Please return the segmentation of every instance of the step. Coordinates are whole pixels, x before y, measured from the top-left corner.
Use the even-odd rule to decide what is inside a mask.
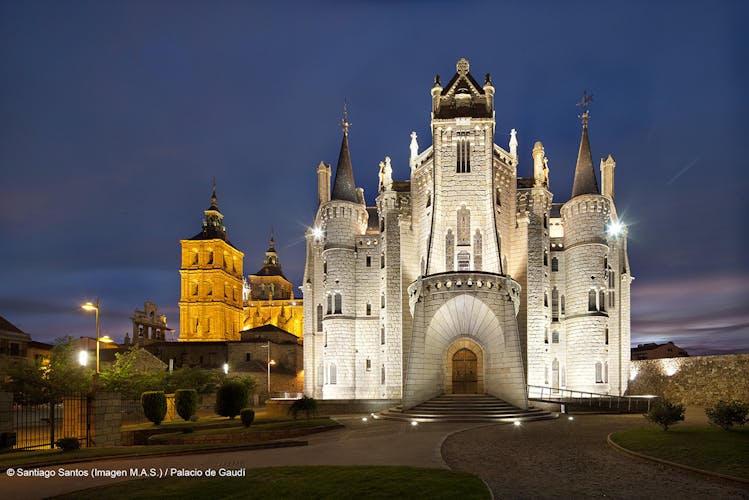
[[[527,422],[557,418],[549,412],[533,407],[523,410],[491,396],[487,395],[441,395],[404,411],[401,407],[391,408],[378,414],[377,418],[411,421],[428,422]]]

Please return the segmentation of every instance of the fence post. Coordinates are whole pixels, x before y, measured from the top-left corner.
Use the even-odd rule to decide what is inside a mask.
[[[122,406],[121,401],[121,397],[119,393],[97,391],[91,395],[90,402],[90,421],[91,429],[89,438],[92,446],[118,446],[120,443],[121,411]]]

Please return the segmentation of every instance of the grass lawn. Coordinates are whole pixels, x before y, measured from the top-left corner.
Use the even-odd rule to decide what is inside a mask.
[[[676,426],[664,432],[660,429],[643,429],[629,430],[615,433],[610,437],[616,444],[633,451],[658,458],[709,471],[745,479],[749,479],[749,428],[741,427],[729,432],[724,431],[716,427],[700,427]]]
[[[133,498],[196,499],[233,498],[274,499],[304,499],[331,498],[339,499],[412,498],[437,499],[490,499],[490,494],[483,482],[476,476],[466,473],[447,470],[404,467],[364,466],[311,466],[307,467],[279,467],[255,469],[247,469],[247,478],[175,478],[136,480],[77,492],[54,498],[96,499],[107,498],[108,500]]]

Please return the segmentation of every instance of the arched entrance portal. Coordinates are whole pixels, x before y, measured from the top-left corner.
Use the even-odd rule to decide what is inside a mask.
[[[484,382],[484,349],[472,338],[463,337],[452,343],[445,352],[445,379],[444,386],[446,394],[481,394],[485,393]]]
[[[478,392],[477,360],[476,354],[466,348],[462,348],[453,355],[452,364],[452,392],[455,394],[474,394]]]

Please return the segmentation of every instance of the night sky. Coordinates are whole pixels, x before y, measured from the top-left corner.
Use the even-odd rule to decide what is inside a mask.
[[[94,316],[79,310],[80,303],[101,297],[102,331],[120,341],[131,328],[130,317],[147,299],[156,303],[174,328],[178,328],[180,241],[197,233],[210,199],[212,177],[217,179],[219,203],[232,243],[245,253],[245,275],[260,268],[272,226],[286,276],[299,286],[304,266],[304,229],[312,222],[316,206],[316,165],[322,160],[334,164],[338,156],[343,99],[348,99],[351,153],[355,176],[371,206],[376,195],[378,164],[387,154],[393,159],[394,179],[407,179],[410,132],[416,130],[421,151],[430,145],[430,91],[436,72],[447,83],[460,57],[467,57],[476,80],[491,72],[496,92],[496,143],[507,149],[510,128],[518,129],[521,176],[532,176],[532,143],[542,140],[549,160],[551,189],[557,202],[569,199],[580,136],[579,102],[584,88],[594,95],[589,129],[594,161],[611,153],[616,160],[616,203],[630,234],[633,344],[672,340],[693,354],[749,351],[749,261],[741,251],[747,249],[749,90],[749,4],[740,1],[668,2],[412,2],[69,1],[1,1],[0,6],[0,262],[0,314],[39,341],[50,341],[62,335],[94,335]]]

